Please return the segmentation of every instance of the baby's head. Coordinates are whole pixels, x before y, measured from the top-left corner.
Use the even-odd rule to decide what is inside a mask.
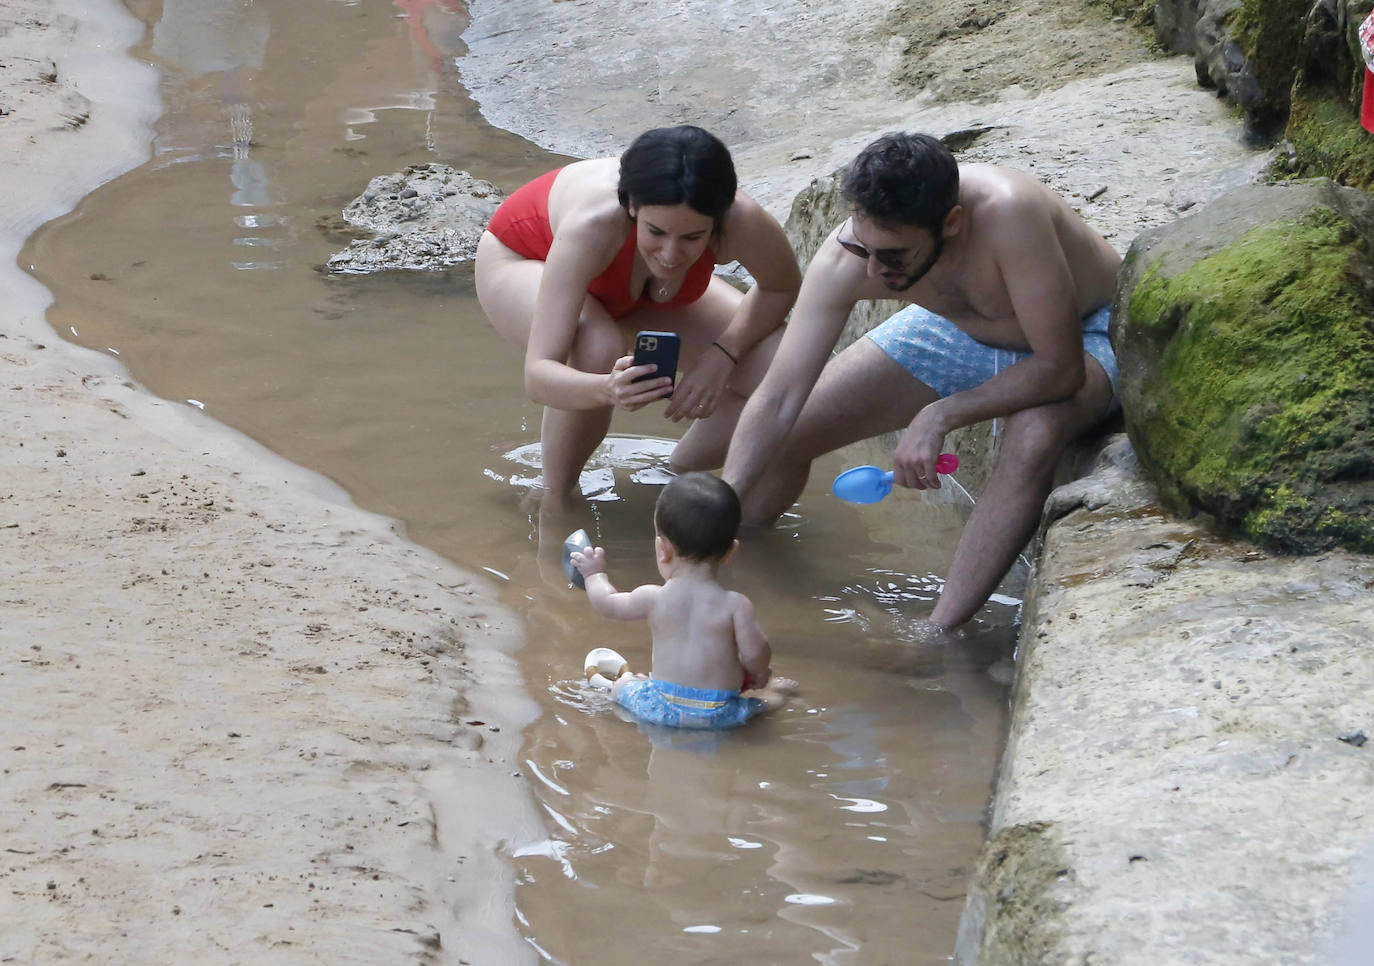
[[[734,549],[741,518],[740,501],[730,485],[711,474],[703,472],[690,472],[676,477],[664,488],[656,503],[654,518],[656,533],[672,544],[678,555],[689,561],[720,563]]]

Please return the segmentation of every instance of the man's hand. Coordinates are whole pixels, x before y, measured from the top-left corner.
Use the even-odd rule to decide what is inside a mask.
[[[940,400],[921,408],[901,437],[893,456],[893,481],[895,485],[918,489],[940,489],[939,473],[936,469],[936,462],[941,452],[947,431],[940,420]]]

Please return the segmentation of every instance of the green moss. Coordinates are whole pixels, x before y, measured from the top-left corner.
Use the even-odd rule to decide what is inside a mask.
[[[1354,110],[1341,100],[1310,98],[1299,93],[1294,96],[1286,134],[1295,152],[1291,160],[1275,168],[1275,177],[1300,177],[1323,176],[1343,184],[1369,191],[1374,190],[1374,135],[1363,129]]]
[[[977,961],[985,966],[1016,966],[1020,964],[1051,962],[1061,950],[1062,920],[1076,878],[1053,823],[1036,822],[999,829],[986,843],[976,877],[976,887],[985,898],[985,916]]]
[[[1242,5],[1232,15],[1228,23],[1254,74],[1268,97],[1278,104],[1286,101],[1297,72],[1305,29],[1305,16],[1310,6],[1307,0],[1242,0]]]
[[[1374,385],[1374,308],[1352,274],[1352,229],[1332,212],[1322,211],[1304,220],[1259,227],[1172,279],[1152,267],[1137,285],[1128,307],[1132,326],[1156,348],[1164,383],[1174,390],[1140,419],[1152,455],[1177,485],[1166,484],[1161,495],[1178,509],[1192,501],[1240,525],[1255,540],[1284,549],[1311,549],[1338,544],[1374,551],[1374,523],[1369,512],[1347,514],[1320,493],[1331,481],[1369,479],[1374,441],[1369,388]]]

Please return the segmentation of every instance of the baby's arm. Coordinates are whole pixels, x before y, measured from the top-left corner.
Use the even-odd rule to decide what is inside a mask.
[[[652,584],[642,585],[629,592],[617,592],[605,571],[605,548],[595,547],[584,553],[575,551],[570,554],[571,561],[583,576],[589,601],[596,612],[605,617],[621,620],[648,619],[654,600],[661,586]]]
[[[771,646],[756,619],[752,602],[742,594],[734,592],[733,627],[739,661],[744,670],[743,690],[762,688],[767,684],[770,677]]]

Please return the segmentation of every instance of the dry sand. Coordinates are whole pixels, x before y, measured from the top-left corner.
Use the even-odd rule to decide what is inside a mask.
[[[521,727],[535,712],[508,654],[516,631],[478,580],[404,540],[391,521],[360,511],[331,483],[288,464],[185,404],[159,400],[132,383],[115,358],[64,343],[44,323],[49,295],[14,263],[24,237],[105,181],[145,160],[157,108],[157,75],[123,53],[143,29],[115,0],[6,0],[0,11],[0,420],[4,437],[0,482],[0,768],[0,962],[402,962],[519,962],[533,957],[514,929],[511,871],[497,856],[502,844],[540,836],[516,761]]]

